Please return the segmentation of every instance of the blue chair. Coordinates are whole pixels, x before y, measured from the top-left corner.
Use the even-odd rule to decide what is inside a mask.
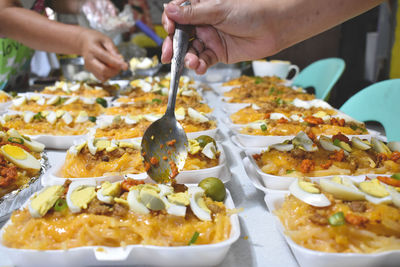
[[[391,80],[387,80],[371,85],[354,95],[344,103],[340,109],[343,112],[360,121],[376,121],[382,124],[385,130],[388,141],[400,141],[400,79],[395,79]]]
[[[309,65],[300,72],[297,77],[295,77],[293,81],[293,85],[304,88],[309,87],[314,87],[315,89],[316,98],[326,100],[328,97],[331,90],[335,84],[342,74],[345,68],[345,63],[343,59],[337,58],[328,58],[319,60]]]

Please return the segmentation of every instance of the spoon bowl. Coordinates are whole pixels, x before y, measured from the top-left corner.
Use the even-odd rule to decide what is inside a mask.
[[[186,134],[183,128],[177,121],[175,115],[175,106],[180,77],[183,71],[184,64],[184,60],[189,44],[189,40],[193,34],[193,27],[185,25],[178,25],[177,23],[173,39],[173,57],[171,63],[171,76],[168,103],[166,111],[164,116],[150,125],[144,134],[141,145],[141,149],[146,171],[151,179],[159,183],[164,183],[168,182],[177,175],[179,171],[183,169],[187,155],[188,143]],[[191,3],[187,1],[181,5],[187,5]]]

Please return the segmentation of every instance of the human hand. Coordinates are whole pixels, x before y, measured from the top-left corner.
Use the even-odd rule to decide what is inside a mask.
[[[84,58],[85,62],[85,68],[89,71],[93,73],[99,80],[103,82],[116,75],[122,70],[127,70],[128,64],[124,61],[123,57],[119,54],[117,49],[111,39],[105,35],[97,31],[88,29],[85,29],[80,33],[78,42],[81,49],[81,54]]]
[[[204,74],[208,68],[218,62],[229,63],[233,63],[246,60],[257,59],[271,55],[279,51],[275,43],[275,36],[272,23],[267,23],[265,16],[265,10],[261,5],[266,1],[255,0],[251,1],[231,0],[220,1],[212,0],[192,0],[190,5],[183,7],[179,5],[186,0],[174,0],[165,6],[164,12],[162,16],[162,23],[169,36],[164,40],[161,59],[163,63],[170,63],[172,56],[172,39],[175,28],[175,23],[195,25],[195,31],[196,39],[192,42],[185,59],[185,63],[186,67],[194,70],[199,74]]]

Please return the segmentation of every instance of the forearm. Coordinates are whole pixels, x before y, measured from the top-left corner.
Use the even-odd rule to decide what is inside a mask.
[[[0,34],[7,37],[18,41],[34,49],[43,50],[51,52],[70,54],[80,54],[80,35],[84,29],[78,26],[64,24],[49,20],[45,17],[32,11],[16,7],[7,7],[1,9],[0,14]]]
[[[274,29],[274,33],[276,37],[276,43],[279,50],[283,49],[320,33],[362,13],[380,4],[384,0],[332,0],[328,1],[314,0],[292,0],[270,1],[261,0],[267,8],[264,9],[265,15],[265,19],[269,21],[269,25]]]

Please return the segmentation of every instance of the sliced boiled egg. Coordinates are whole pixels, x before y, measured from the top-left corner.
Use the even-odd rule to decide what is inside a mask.
[[[125,123],[131,125],[136,124],[140,121],[138,119],[132,116],[128,116],[124,117],[124,119]]]
[[[190,200],[190,205],[191,209],[197,218],[203,221],[211,221],[211,212],[206,205],[204,200],[203,197],[205,193],[205,192],[202,188],[198,187],[189,187],[188,194],[189,192]]]
[[[57,116],[55,112],[53,111],[51,111],[47,114],[46,119],[50,124],[54,124],[56,122],[57,118]]]
[[[161,118],[163,116],[160,114],[146,114],[142,116],[144,117],[143,118],[147,120],[148,121],[153,122]]]
[[[210,142],[206,144],[202,150],[202,153],[207,157],[211,159],[215,159],[216,157],[217,149],[213,142]]]
[[[309,102],[310,106],[313,107],[327,109],[332,109],[332,106],[330,105],[326,102],[320,99],[314,99],[310,101]]]
[[[82,100],[84,104],[88,104],[91,105],[96,103],[96,98],[92,97],[90,98],[83,98]]]
[[[392,198],[386,187],[382,184],[380,182],[378,179],[372,179],[374,180],[360,182],[358,186],[361,191],[365,193],[366,197],[367,200],[375,204],[385,204],[390,203],[392,202]]]
[[[289,120],[284,114],[280,113],[270,113],[270,119],[273,120],[278,120],[283,118],[284,119]]]
[[[76,118],[75,121],[77,123],[82,123],[88,121],[89,117],[87,112],[85,111],[80,111],[80,112]]]
[[[7,134],[12,137],[20,138],[24,140],[24,145],[34,152],[41,152],[45,149],[45,145],[29,138],[21,135],[15,129],[11,129],[7,131]]]
[[[84,142],[83,143],[72,146],[69,148],[68,153],[69,153],[76,156],[82,149],[87,143],[86,141]]]
[[[64,187],[60,185],[54,185],[56,186],[51,186],[46,188],[39,193],[36,193],[29,201],[28,205],[28,209],[30,213],[33,218],[38,218],[42,217],[47,213],[49,209],[53,207],[57,200],[60,198],[64,191]]]
[[[308,109],[312,107],[311,106],[307,101],[305,101],[297,98],[293,100],[292,104],[297,107],[302,108]]]
[[[128,194],[127,199],[129,206],[130,210],[131,210],[136,213],[141,214],[148,214],[150,211],[146,206],[139,201],[139,190],[135,188],[133,189],[131,189]]]
[[[76,84],[72,84],[69,88],[70,91],[74,92],[78,90],[79,90],[80,86],[82,86],[78,83]]]
[[[35,102],[39,105],[44,105],[45,103],[45,97],[44,99],[41,95],[38,100]]]
[[[208,122],[209,120],[206,116],[199,112],[194,109],[190,108],[188,108],[188,114],[194,121],[203,122]]]
[[[32,121],[35,115],[35,113],[31,111],[25,111],[24,114],[24,122],[27,123],[33,122]]]
[[[60,99],[60,96],[56,95],[52,97],[47,101],[48,106],[49,105],[53,105],[57,103]]]
[[[66,124],[68,125],[72,123],[73,121],[73,119],[70,113],[69,112],[65,112],[62,116],[61,119],[62,117],[62,119],[65,123]]]
[[[323,190],[329,193],[330,193],[336,198],[348,201],[363,200],[365,199],[365,195],[357,188],[349,178],[337,176],[333,178],[328,180],[329,179],[321,179],[319,184]]]
[[[69,208],[72,213],[79,213],[83,209],[87,209],[88,205],[96,196],[95,188],[97,183],[94,181],[75,181],[70,184],[66,197],[67,204]]]
[[[121,184],[120,182],[110,183],[109,181],[105,181],[107,182],[102,183],[100,190],[97,191],[97,199],[102,202],[109,204],[113,204],[114,202],[114,198],[120,195],[121,191]]]
[[[56,116],[57,118],[61,118],[65,112],[64,110],[56,110]]]
[[[320,191],[313,183],[300,180],[301,179],[297,179],[290,185],[289,189],[290,193],[297,198],[302,201],[312,206],[319,207],[326,207],[331,205],[331,203],[327,197],[323,194]]]
[[[97,151],[97,147],[94,144],[94,140],[95,142],[94,138],[89,138],[87,142],[87,144],[89,151],[92,155],[95,155]]]
[[[183,200],[180,196],[181,195],[177,196],[173,193],[173,189],[172,187],[167,185],[160,184],[157,186],[161,189],[159,194],[166,207],[167,213],[173,215],[177,216],[184,217],[186,213],[186,206],[189,205],[189,198],[187,195],[187,201]],[[176,194],[180,194],[182,193],[178,193]]]
[[[184,120],[186,113],[184,108],[183,107],[179,107],[175,112],[175,116],[178,121],[180,120]]]
[[[197,93],[193,90],[186,90],[182,91],[181,95],[186,96],[195,96],[196,94]]]
[[[74,96],[72,97],[71,97],[63,103],[65,104],[63,105],[68,105],[73,103],[79,100],[79,96]]]
[[[260,110],[261,109],[258,105],[254,104],[251,105],[251,106],[253,110]]]
[[[40,170],[41,166],[40,162],[33,156],[29,153],[23,149],[17,146],[6,144],[7,145],[3,145],[0,149],[1,154],[7,159],[13,163],[17,166],[21,168],[26,169],[36,170],[36,171]]]
[[[17,98],[12,101],[13,102],[13,106],[18,107],[26,103],[26,97],[24,96],[20,96],[22,97]]]

